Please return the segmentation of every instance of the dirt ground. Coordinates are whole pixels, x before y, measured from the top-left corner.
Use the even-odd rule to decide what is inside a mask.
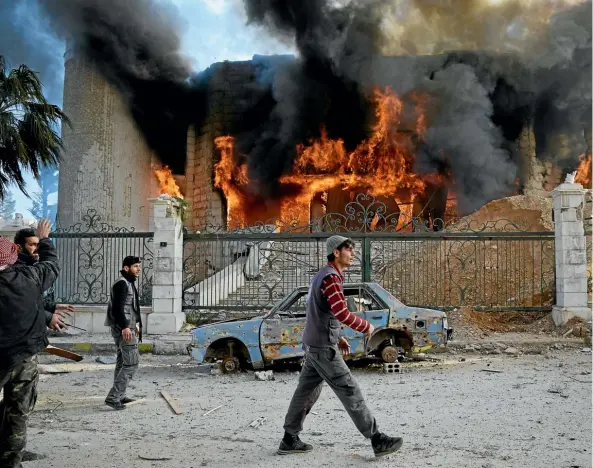
[[[390,434],[404,436],[404,446],[398,453],[379,461],[373,459],[370,445],[357,431],[333,393],[327,388],[307,420],[302,438],[316,446],[311,454],[281,457],[275,454],[282,432],[283,417],[299,376],[294,371],[276,372],[274,381],[257,381],[252,373],[229,376],[206,374],[186,356],[142,356],[142,366],[129,392],[130,396],[147,398],[144,402],[116,412],[102,404],[111,382],[113,365],[99,364],[89,355],[80,363],[66,363],[52,356],[42,356],[42,361],[68,373],[41,376],[38,403],[30,424],[28,449],[45,454],[47,459],[24,463],[27,467],[88,468],[124,465],[128,468],[153,467],[277,467],[355,467],[370,466],[382,467],[409,466],[492,468],[507,467],[591,467],[591,355],[578,346],[562,349],[544,348],[542,355],[433,355],[428,361],[406,364],[403,374],[382,374],[378,368],[364,367],[354,371],[381,429]],[[159,390],[166,390],[176,401],[184,414],[175,415],[160,395]],[[268,418],[258,429],[248,425],[261,416]]]

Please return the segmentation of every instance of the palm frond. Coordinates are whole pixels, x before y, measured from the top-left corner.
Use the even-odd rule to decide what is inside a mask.
[[[63,124],[71,125],[70,121],[59,107],[48,103],[43,94],[41,83],[37,74],[24,65],[8,71],[4,58],[0,55],[0,200],[4,197],[6,186],[12,182],[28,197],[22,171],[30,171],[35,177],[39,177],[41,167],[57,167],[63,147],[63,142],[56,130]]]

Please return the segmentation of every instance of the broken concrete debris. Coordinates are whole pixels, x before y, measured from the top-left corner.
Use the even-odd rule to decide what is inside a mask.
[[[254,373],[255,378],[256,380],[265,381],[274,381],[275,377],[273,371],[269,370],[271,371],[259,371]]]
[[[263,416],[260,417],[253,421],[249,424],[249,427],[256,428],[257,428],[262,425],[267,421],[267,417]]]
[[[116,363],[116,359],[112,357],[100,356],[99,356],[94,360],[97,362],[103,364],[114,364]]]

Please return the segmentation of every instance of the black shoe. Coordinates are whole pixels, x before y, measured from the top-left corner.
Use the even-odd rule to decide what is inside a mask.
[[[285,435],[281,442],[277,454],[284,455],[296,453],[304,453],[312,451],[313,449],[312,445],[302,442],[298,436],[299,435],[293,435],[285,434]]]
[[[47,458],[46,455],[39,454],[31,452],[24,450],[22,453],[22,457],[21,461],[24,462],[39,460],[41,460]]]
[[[120,402],[116,402],[105,400],[105,404],[116,410],[123,410],[127,407],[125,405]]]
[[[122,397],[121,403],[124,405],[133,402],[137,400],[131,398],[125,397],[123,399]]]
[[[377,433],[371,440],[374,453],[376,457],[380,457],[388,455],[393,453],[400,449],[403,443],[403,439],[398,437],[391,437],[386,435],[382,433]]]

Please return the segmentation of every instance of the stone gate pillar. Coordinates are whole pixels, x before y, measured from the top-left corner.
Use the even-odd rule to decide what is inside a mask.
[[[558,326],[565,324],[570,318],[577,316],[587,320],[591,320],[591,311],[588,306],[587,283],[587,265],[586,244],[583,217],[585,191],[581,185],[574,183],[574,174],[568,174],[564,183],[551,192],[554,203],[555,241],[556,300],[552,313],[554,323]]]
[[[152,216],[150,223],[154,233],[154,263],[152,293],[152,313],[148,316],[147,334],[156,334],[175,333],[179,331],[185,320],[185,315],[182,311],[182,281],[183,259],[183,243],[182,222],[178,212],[179,204],[173,199],[164,194],[158,198],[150,200],[152,207]]]

